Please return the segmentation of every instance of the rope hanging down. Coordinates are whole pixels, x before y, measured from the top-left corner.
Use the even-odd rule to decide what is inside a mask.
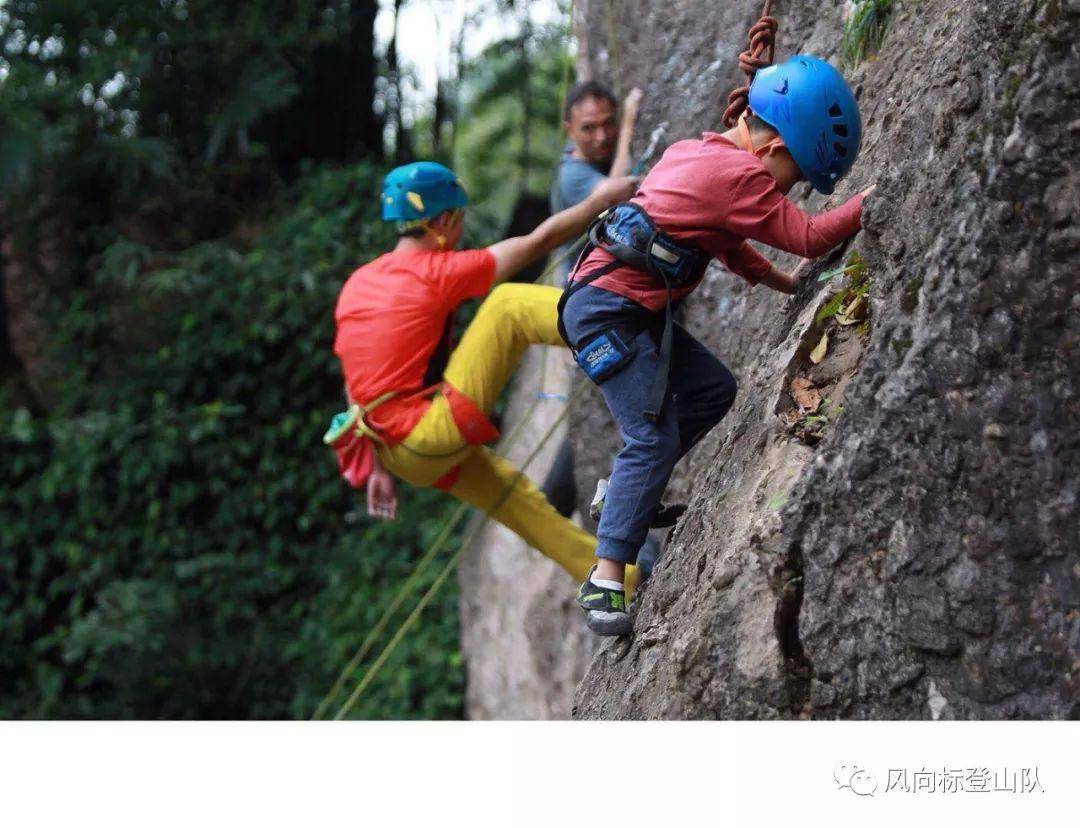
[[[748,48],[739,55],[740,70],[746,75],[747,84],[731,91],[723,117],[723,124],[729,128],[734,127],[739,118],[748,107],[750,86],[758,70],[772,65],[774,58],[775,37],[779,26],[778,20],[771,16],[773,0],[765,0],[761,16],[750,30]]]

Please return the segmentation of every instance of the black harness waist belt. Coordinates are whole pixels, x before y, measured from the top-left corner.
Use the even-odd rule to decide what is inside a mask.
[[[618,347],[650,327],[649,321],[636,320],[602,333],[582,345],[580,352],[568,338],[562,318],[566,302],[578,290],[595,280],[623,266],[644,272],[653,277],[666,293],[664,324],[659,345],[660,368],[654,381],[644,415],[654,423],[659,419],[667,389],[672,347],[672,307],[671,290],[693,285],[702,278],[711,256],[696,248],[679,243],[659,229],[643,208],[631,202],[623,202],[602,213],[589,228],[587,242],[574,267],[575,273],[593,249],[600,248],[613,255],[614,261],[600,267],[566,287],[558,305],[558,327],[561,335],[591,378],[598,382],[615,372],[611,368],[616,353],[633,357]],[[603,337],[608,339],[590,352],[593,343]],[[591,369],[602,364],[607,370],[594,373]],[[584,363],[581,356],[589,352]]]

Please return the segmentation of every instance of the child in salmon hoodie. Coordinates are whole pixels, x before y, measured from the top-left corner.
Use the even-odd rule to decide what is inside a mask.
[[[670,308],[699,285],[713,257],[750,283],[793,294],[799,276],[778,270],[749,244],[749,239],[808,258],[818,258],[860,230],[864,192],[825,213],[810,217],[785,196],[802,179],[826,195],[853,166],[861,144],[861,122],[857,102],[842,75],[826,61],[799,55],[784,63],[759,70],[749,91],[749,106],[728,132],[674,143],[642,182],[631,202],[613,208],[591,233],[592,244],[580,258],[560,305],[561,330],[584,370],[599,386],[625,442],[613,465],[598,531],[597,561],[579,590],[578,600],[591,629],[601,635],[622,635],[632,630],[623,589],[625,566],[633,563],[657,510],[675,463],[727,413],[736,395],[736,381],[727,367],[681,326],[671,321]]]

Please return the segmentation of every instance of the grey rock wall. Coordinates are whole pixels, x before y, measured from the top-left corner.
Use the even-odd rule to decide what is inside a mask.
[[[863,331],[814,319],[842,282],[813,280],[793,298],[753,288],[716,268],[689,304],[686,323],[734,370],[741,389],[731,413],[678,468],[669,490],[691,504],[650,584],[635,602],[635,637],[602,645],[575,697],[575,716],[593,718],[1060,718],[1080,716],[1080,512],[1077,505],[1080,303],[1077,297],[1080,189],[1075,160],[1080,121],[1077,0],[899,0],[880,56],[848,72],[861,102],[865,125],[864,154],[833,202],[877,182],[861,233],[847,249],[816,265],[815,275],[858,252],[871,279],[869,323]],[[738,78],[734,59],[757,12],[756,3],[619,0],[617,49],[608,49],[603,4],[590,4],[591,49],[614,52],[622,89],[641,84],[647,94],[637,145],[658,121],[669,120],[668,142],[719,127],[724,97]],[[836,58],[847,3],[776,2],[781,22],[778,59],[800,51]],[[573,408],[581,492],[606,473],[619,440],[596,392]],[[788,425],[795,379],[806,379],[828,401],[828,423],[813,433]],[[826,331],[831,338],[825,359],[815,365],[809,355]],[[825,206],[799,186],[793,194],[811,211]],[[781,267],[795,262],[770,252]]]

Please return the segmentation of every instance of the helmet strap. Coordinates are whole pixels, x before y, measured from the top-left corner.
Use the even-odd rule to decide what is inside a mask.
[[[423,225],[424,229],[434,238],[440,252],[445,251],[447,239],[446,236],[434,230],[429,223],[425,221]]]
[[[753,154],[758,158],[764,160],[767,156],[776,152],[785,147],[783,140],[779,135],[764,144],[762,147],[755,149],[747,120],[747,111],[744,111],[738,120],[737,126],[744,149]]]
[[[425,220],[424,225],[425,229],[433,235],[438,245],[440,251],[445,251],[447,242],[447,238],[444,234],[436,232]],[[449,219],[447,223],[447,230],[455,229],[462,219],[463,211],[459,208],[454,208],[450,213]]]
[[[400,233],[410,229],[422,229],[425,235],[433,238],[440,252],[447,250],[448,237],[433,227],[429,219],[417,219],[407,222],[401,222],[397,225]],[[463,212],[460,208],[454,208],[446,225],[447,231],[455,229],[462,220]]]

